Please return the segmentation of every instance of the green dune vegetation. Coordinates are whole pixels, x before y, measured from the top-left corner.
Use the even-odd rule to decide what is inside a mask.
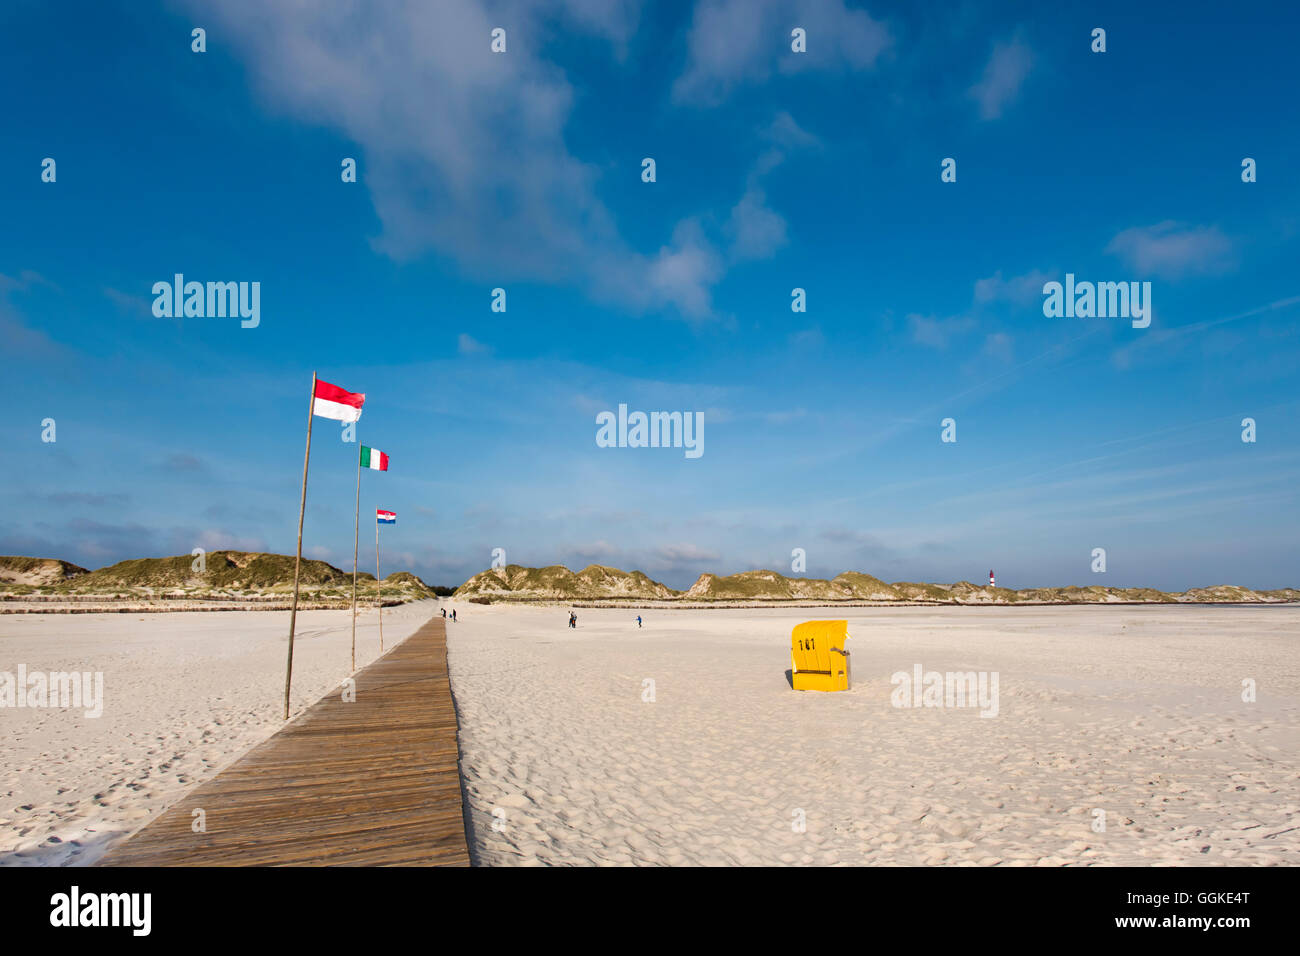
[[[1169,603],[1280,603],[1300,601],[1300,589],[1257,590],[1229,584],[1169,593],[1150,588],[1118,588],[1095,585],[1014,590],[959,581],[953,584],[886,582],[869,574],[850,570],[832,579],[789,577],[768,569],[723,576],[704,572],[687,591],[675,590],[639,572],[592,564],[577,573],[561,565],[536,568],[511,565],[482,571],[456,589],[431,587],[409,571],[395,571],[383,580],[384,601],[403,602],[442,595],[475,602],[644,603],[708,606],[759,604],[932,604],[987,605]],[[61,560],[0,555],[0,600],[40,602],[108,600],[283,603],[292,592],[294,556],[254,552],[216,551],[205,554],[205,571],[197,572],[191,555],[129,560],[92,571]],[[302,600],[330,607],[351,600],[352,574],[321,560],[303,559],[300,579]],[[369,603],[377,598],[379,588],[372,573],[358,573],[358,598]]]
[[[234,551],[212,551],[203,556],[203,570],[195,570],[196,558],[190,555],[128,560],[92,571],[62,561],[14,556],[0,556],[0,595],[10,599],[100,598],[222,600],[226,601],[283,599],[292,594],[295,558],[291,555]],[[300,594],[317,601],[351,599],[352,575],[321,560],[303,559],[300,572]],[[406,601],[434,596],[434,590],[410,572],[396,571],[383,579],[384,600]],[[380,590],[373,573],[358,572],[358,595],[373,601]]]
[[[558,565],[539,568],[528,568],[517,565],[508,565],[489,569],[475,576],[456,590],[455,596],[471,599],[530,601],[545,600],[587,600],[618,599],[671,600],[679,593],[651,579],[639,571],[629,572],[593,564],[577,573]]]
[[[576,573],[563,566],[532,568],[510,565],[484,571],[470,578],[454,592],[456,598],[484,603],[501,602],[649,602],[688,605],[729,605],[779,603],[907,603],[977,605],[1149,603],[1280,603],[1300,600],[1300,588],[1260,591],[1237,586],[1219,586],[1169,593],[1150,588],[1062,587],[1019,590],[980,586],[964,580],[951,585],[907,582],[888,583],[862,572],[846,572],[830,580],[787,576],[768,570],[747,571],[727,576],[703,573],[687,591],[674,590],[637,571],[627,572],[594,564]]]

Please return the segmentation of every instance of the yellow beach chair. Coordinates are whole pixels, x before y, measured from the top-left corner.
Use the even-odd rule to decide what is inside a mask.
[[[842,691],[851,688],[850,653],[845,646],[849,635],[846,620],[810,621],[799,624],[792,631],[792,682],[794,690]]]

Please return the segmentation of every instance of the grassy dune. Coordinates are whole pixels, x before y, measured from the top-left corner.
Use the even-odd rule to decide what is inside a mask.
[[[295,557],[287,555],[232,551],[216,551],[205,554],[203,570],[195,570],[195,558],[189,555],[128,560],[92,572],[59,560],[0,555],[0,595],[10,600],[21,599],[38,600],[96,598],[249,601],[276,600],[292,593]],[[303,559],[300,572],[300,591],[312,599],[328,601],[351,598],[352,574],[319,560]],[[397,571],[383,579],[384,598],[411,600],[434,596],[434,590],[410,572]],[[373,573],[358,572],[358,594],[373,598],[380,590]]]
[[[457,598],[481,602],[641,601],[695,603],[887,602],[986,605],[1142,603],[1280,603],[1300,600],[1300,588],[1265,591],[1226,585],[1192,589],[1185,592],[1165,592],[1150,588],[1119,588],[1099,586],[1072,586],[1018,590],[980,586],[964,580],[951,585],[909,582],[888,583],[862,572],[845,572],[831,580],[786,576],[770,570],[747,571],[727,576],[705,573],[686,591],[673,590],[638,571],[631,572],[595,565],[576,573],[561,565],[534,569],[513,565],[490,569],[473,576],[454,593]]]

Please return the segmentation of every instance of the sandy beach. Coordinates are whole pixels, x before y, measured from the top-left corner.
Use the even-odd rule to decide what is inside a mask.
[[[479,864],[640,864],[1251,865],[1300,863],[1300,607],[1174,607],[942,608],[704,611],[579,610],[579,629],[566,628],[567,609],[458,605],[461,623],[449,627],[449,663],[459,712],[462,771],[470,804],[470,855]],[[802,619],[848,616],[854,685],[846,694],[794,693],[787,684],[790,628]],[[1000,695],[997,717],[981,717],[979,708],[892,707],[893,673],[923,671],[997,672]],[[1241,700],[1245,679],[1256,681],[1257,702]]]
[[[287,612],[243,611],[222,613],[0,615],[0,670],[103,672],[104,700],[102,716],[92,718],[75,709],[0,708],[0,732],[5,742],[0,771],[0,866],[90,864],[126,835],[153,819],[194,785],[206,780],[281,727],[288,616]],[[350,671],[351,621],[350,611],[310,611],[298,614],[291,710],[295,715],[345,678]],[[387,647],[410,634],[437,609],[435,602],[421,602],[384,611],[384,634]],[[363,667],[379,655],[378,614],[370,609],[357,616],[357,667]]]
[[[1300,860],[1300,607],[854,608],[838,612],[850,620],[853,686],[847,694],[794,693],[788,682],[790,628],[803,619],[836,617],[836,609],[661,610],[579,609],[577,630],[566,627],[568,608],[454,604],[461,621],[448,624],[448,656],[457,710],[471,859],[477,864],[1006,865],[1114,864],[1227,865],[1292,864]],[[6,748],[0,771],[0,865],[85,865],[279,728],[287,616],[273,611],[232,614],[34,615],[0,618],[0,669],[103,671],[105,705],[98,719],[72,709],[0,709]],[[295,662],[295,713],[349,673],[349,614],[317,611],[301,614]],[[900,691],[893,675],[982,672],[990,696],[933,708]],[[435,602],[385,611],[385,635],[391,645],[438,611]],[[358,623],[358,668],[379,655],[372,611]],[[1243,679],[1256,681],[1257,701],[1242,701]]]

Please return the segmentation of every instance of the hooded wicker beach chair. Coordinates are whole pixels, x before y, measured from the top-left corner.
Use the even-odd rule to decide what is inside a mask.
[[[846,620],[803,622],[792,630],[792,685],[795,690],[840,691],[849,689],[851,684],[850,655],[845,645],[849,637]]]

